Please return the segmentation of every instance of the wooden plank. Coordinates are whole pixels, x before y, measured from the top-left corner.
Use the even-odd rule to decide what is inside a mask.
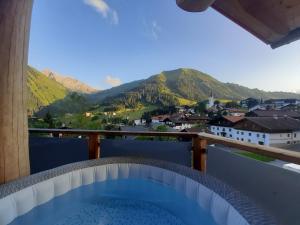
[[[206,161],[207,155],[206,153],[207,141],[198,137],[194,138],[193,138],[192,142],[193,148],[193,165],[194,169],[204,172],[206,171]]]
[[[100,158],[100,136],[97,134],[90,134],[88,138],[88,145],[89,153],[89,157],[90,161],[92,159],[96,159]]]
[[[29,164],[28,135],[27,116],[27,95],[26,77],[29,38],[29,33],[32,5],[32,0],[9,0],[11,1],[0,0],[0,77],[0,134],[1,138],[0,145],[0,183],[4,183],[18,178],[24,176],[29,175],[30,171]]]
[[[199,137],[207,140],[209,144],[218,144],[223,145],[227,147],[230,147],[255,153],[281,160],[293,163],[300,164],[300,152],[292,151],[279,148],[265,146],[248,143],[231,139],[218,136],[206,133],[199,133]]]

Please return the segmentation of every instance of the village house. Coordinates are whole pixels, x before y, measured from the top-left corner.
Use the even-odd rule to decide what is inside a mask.
[[[248,117],[282,117],[290,117],[296,119],[300,119],[300,113],[295,111],[281,110],[256,110],[254,111],[249,112],[245,115]]]
[[[230,118],[223,117],[210,122],[210,130],[213,134],[237,140],[255,144],[271,146],[276,147],[284,147],[293,144],[300,144],[300,121],[296,119],[288,117],[245,117],[238,120],[233,120]]]
[[[93,117],[93,113],[91,112],[85,112],[85,117],[89,118],[92,117]]]

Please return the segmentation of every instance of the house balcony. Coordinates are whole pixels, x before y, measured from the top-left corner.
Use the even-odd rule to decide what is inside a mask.
[[[250,152],[291,163],[300,164],[300,153],[277,148],[256,145],[216,136],[205,133],[155,132],[98,131],[90,130],[60,130],[38,129],[30,129],[30,152],[31,174],[36,173],[70,163],[92,159],[124,156],[156,159],[170,162],[193,168],[216,178],[238,190],[269,212],[275,217],[279,224],[288,225],[295,225],[299,224],[300,216],[298,212],[300,201],[300,173],[277,166],[273,163],[268,163],[256,160],[236,153],[242,151]],[[130,136],[139,137],[146,137],[148,138],[125,139]],[[155,140],[147,140],[152,136]],[[235,149],[235,151],[230,151],[230,149]]]

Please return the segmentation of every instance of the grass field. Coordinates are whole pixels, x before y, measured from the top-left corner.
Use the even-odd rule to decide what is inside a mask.
[[[253,153],[249,152],[240,152],[237,154],[247,157],[260,161],[265,162],[269,162],[274,161],[274,158],[269,157]]]

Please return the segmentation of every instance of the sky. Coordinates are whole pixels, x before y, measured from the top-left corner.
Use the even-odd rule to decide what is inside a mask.
[[[193,68],[209,74],[221,81],[235,83],[249,87],[270,91],[300,91],[300,41],[279,48],[274,50],[234,23],[211,8],[203,13],[191,13],[183,11],[176,5],[175,0],[35,0],[32,18],[29,55],[29,64],[37,69],[42,70],[47,68],[64,75],[69,75],[94,87],[102,90],[128,82],[145,78],[164,71],[180,68]]]

